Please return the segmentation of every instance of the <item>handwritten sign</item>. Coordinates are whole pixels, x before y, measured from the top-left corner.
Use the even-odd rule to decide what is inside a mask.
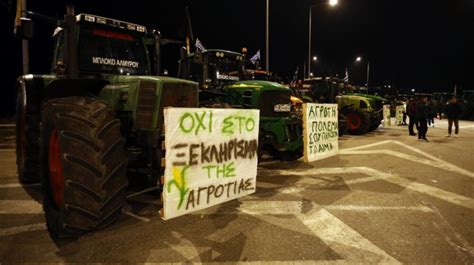
[[[403,114],[405,111],[405,106],[407,105],[397,105],[396,108],[396,124],[399,126],[403,124]]]
[[[259,110],[188,108],[164,108],[165,126],[166,162],[165,166],[163,196],[164,202],[163,219],[169,219],[238,198],[255,192],[258,154]]]
[[[305,103],[303,107],[304,151],[304,158],[305,162],[310,162],[337,155],[338,151],[338,104],[327,104]]]
[[[390,111],[390,105],[383,105],[383,123],[384,127],[392,126],[391,125],[390,116],[391,118]]]

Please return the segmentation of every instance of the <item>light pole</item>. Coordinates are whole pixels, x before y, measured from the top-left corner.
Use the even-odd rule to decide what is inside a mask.
[[[308,77],[310,77],[311,69],[311,35],[312,17],[312,8],[315,7],[328,4],[331,6],[336,6],[338,2],[338,0],[329,0],[329,2],[326,2],[317,4],[310,6],[309,11],[309,19],[308,44],[308,72],[307,70]]]
[[[312,63],[316,63],[318,60],[317,56],[313,56],[312,59]],[[310,78],[314,77],[316,75],[312,73],[314,72],[310,72],[309,75]]]
[[[266,71],[269,72],[269,0],[266,0],[266,39],[265,64]]]
[[[368,59],[367,61],[366,78],[367,93],[368,95],[369,90],[369,86],[370,70],[370,62]],[[358,62],[359,62],[363,59],[359,56],[358,56],[355,61]]]

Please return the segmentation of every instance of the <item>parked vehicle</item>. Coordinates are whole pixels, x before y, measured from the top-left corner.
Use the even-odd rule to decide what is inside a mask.
[[[213,49],[202,52],[195,52],[181,57],[178,77],[195,81],[199,83],[200,89],[199,98],[200,106],[213,107],[251,108],[260,110],[259,150],[267,151],[274,157],[281,160],[290,161],[300,158],[303,154],[302,129],[302,119],[300,115],[295,115],[291,111],[291,89],[275,82],[258,80],[247,80],[244,65],[244,55],[240,53],[217,49]]]
[[[350,134],[360,135],[377,129],[381,122],[382,118],[383,105],[385,101],[383,98],[372,95],[347,92],[341,79],[328,77],[327,78],[315,77],[317,78],[305,79],[304,81],[303,88],[309,85],[309,89],[312,93],[314,101],[325,103],[338,103],[339,113],[342,114],[339,118],[340,130],[343,130],[347,128],[347,132]],[[343,121],[345,121],[345,127]]]
[[[44,197],[43,204],[48,229],[54,236],[61,237],[77,236],[96,229],[100,229],[119,219],[126,201],[126,191],[134,185],[143,189],[160,189],[163,133],[163,108],[168,106],[181,107],[198,107],[198,85],[194,82],[175,78],[156,76],[152,69],[152,64],[158,64],[159,60],[149,61],[146,41],[160,45],[159,35],[147,30],[144,26],[104,17],[88,14],[75,15],[73,7],[69,6],[63,20],[57,21],[58,26],[53,34],[54,42],[51,74],[21,75],[16,82],[17,96],[16,134],[17,144],[17,165],[20,182],[27,183],[41,181]],[[31,39],[32,27],[41,16],[32,12],[27,12],[34,20],[23,18],[16,31],[18,36]]]

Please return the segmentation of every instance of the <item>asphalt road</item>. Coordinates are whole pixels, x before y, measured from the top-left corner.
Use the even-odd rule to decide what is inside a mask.
[[[298,161],[290,163],[268,160],[259,166],[256,193],[200,212],[163,222],[158,213],[159,204],[157,199],[144,193],[131,199],[122,220],[101,231],[86,235],[74,241],[52,241],[45,228],[39,185],[21,186],[16,177],[13,126],[0,125],[0,239],[0,264],[16,264],[22,262],[106,262],[211,263],[306,264],[357,263],[474,264],[474,123],[461,121],[460,138],[446,138],[446,121],[437,121],[435,128],[429,128],[428,135],[430,142],[419,142],[407,133],[407,128],[398,126],[382,128],[366,136],[345,136],[340,138],[340,152],[337,156],[308,164]]]

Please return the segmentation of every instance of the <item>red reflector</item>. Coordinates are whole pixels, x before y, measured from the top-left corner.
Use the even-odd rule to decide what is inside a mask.
[[[104,30],[100,29],[93,29],[93,35],[101,36],[103,37],[115,39],[125,40],[129,41],[133,41],[134,39],[131,35],[127,34],[109,31]]]

